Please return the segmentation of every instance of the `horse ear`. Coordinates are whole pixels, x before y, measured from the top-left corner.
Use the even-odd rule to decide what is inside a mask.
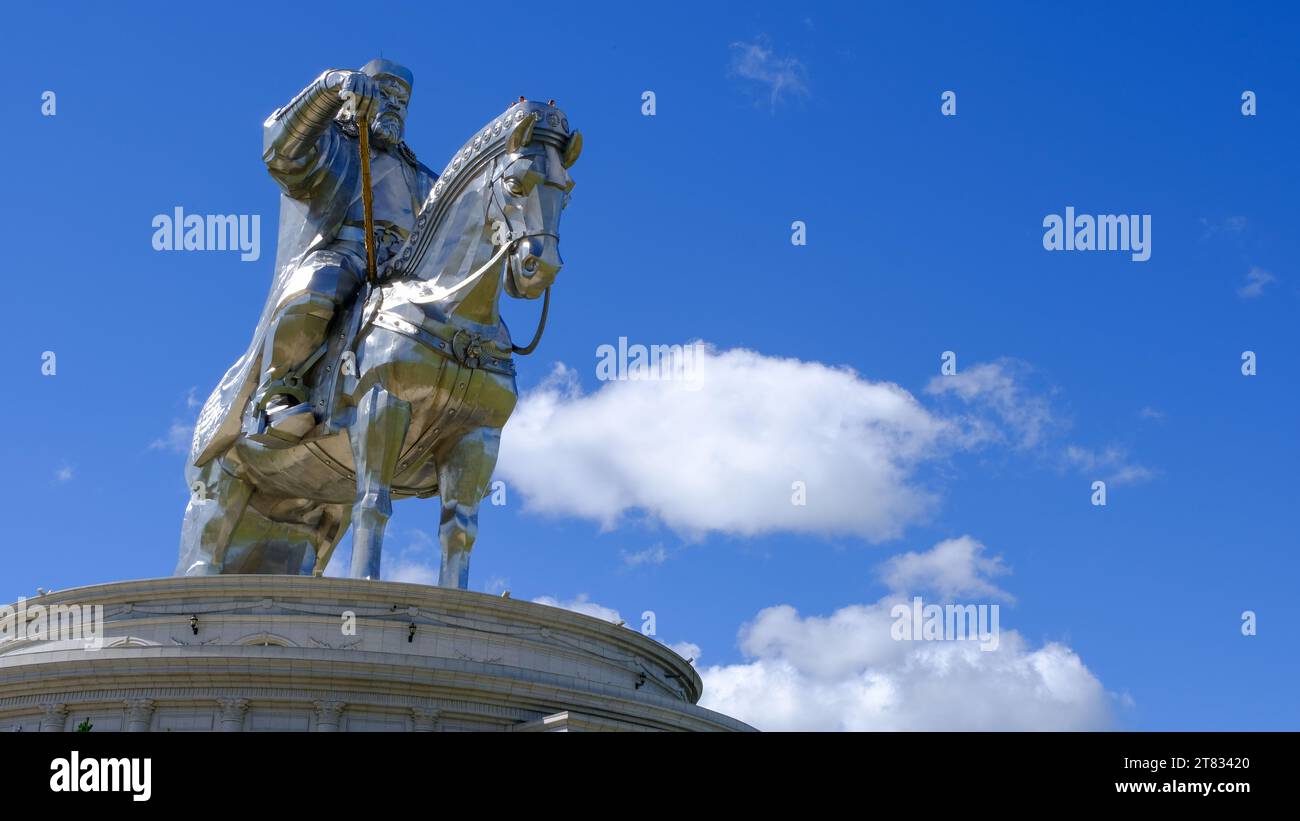
[[[569,138],[564,149],[562,159],[562,163],[565,168],[571,168],[577,161],[581,153],[583,145],[582,135],[579,131],[575,131]]]
[[[538,116],[534,113],[524,118],[516,127],[512,133],[508,143],[508,150],[512,153],[516,152],[528,144],[532,140],[534,128]]]

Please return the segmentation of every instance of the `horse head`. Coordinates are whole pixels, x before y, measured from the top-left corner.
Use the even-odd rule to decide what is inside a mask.
[[[536,129],[542,115],[532,112],[517,124],[507,143],[507,152],[493,168],[491,216],[497,216],[504,231],[500,237],[509,244],[505,289],[512,297],[537,298],[553,283],[563,264],[559,251],[559,220],[574,184],[567,170],[576,162],[582,146],[582,134],[574,132],[560,140]]]
[[[499,283],[511,297],[538,298],[553,283],[563,264],[559,251],[559,221],[574,184],[569,172],[582,150],[582,134],[570,130],[567,118],[554,104],[521,99],[470,139],[448,164],[420,211],[415,228],[386,270],[383,278],[394,283],[395,299],[436,307],[446,317],[458,312],[481,323],[495,317]]]

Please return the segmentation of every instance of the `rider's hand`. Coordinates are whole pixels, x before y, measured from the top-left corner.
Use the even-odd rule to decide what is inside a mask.
[[[334,85],[339,94],[351,108],[358,121],[370,122],[379,108],[380,87],[372,77],[357,71],[339,71],[330,77],[329,82]]]

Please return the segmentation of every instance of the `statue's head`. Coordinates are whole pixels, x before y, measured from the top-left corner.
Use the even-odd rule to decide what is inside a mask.
[[[394,62],[376,57],[359,70],[375,80],[381,91],[380,104],[373,117],[371,133],[382,142],[395,145],[403,141],[405,120],[413,83],[413,74],[409,69]]]

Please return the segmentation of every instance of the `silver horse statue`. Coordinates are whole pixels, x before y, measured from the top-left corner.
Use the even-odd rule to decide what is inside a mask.
[[[360,72],[327,73],[268,121],[267,164],[284,190],[276,280],[249,350],[226,374],[201,411],[185,475],[191,491],[182,529],[177,575],[267,573],[321,575],[348,526],[354,528],[350,577],[377,579],[392,498],[439,496],[441,558],[439,585],[466,588],[480,502],[489,491],[503,427],[517,402],[513,353],[529,353],[537,345],[549,304],[549,289],[561,267],[558,225],[573,185],[569,173],[583,142],[555,104],[520,99],[465,142],[438,178],[416,163],[386,111],[403,113],[409,95],[410,73],[392,64],[376,61]],[[541,320],[531,344],[514,344],[498,309],[502,290],[517,299],[545,297]],[[407,231],[401,219],[379,220],[384,179],[406,179],[404,190],[432,181],[423,203],[411,196],[400,210],[409,215]],[[370,277],[334,311],[315,283],[331,285],[369,256]],[[360,150],[368,130],[350,118],[339,97],[361,100],[374,118],[370,138],[381,136],[380,150]],[[372,192],[370,160],[383,159],[384,147],[397,163],[387,172],[379,164]],[[364,199],[366,232],[347,233]],[[377,272],[375,237],[390,243]],[[326,329],[318,347],[305,317]],[[299,362],[303,339],[311,340],[308,358]]]

